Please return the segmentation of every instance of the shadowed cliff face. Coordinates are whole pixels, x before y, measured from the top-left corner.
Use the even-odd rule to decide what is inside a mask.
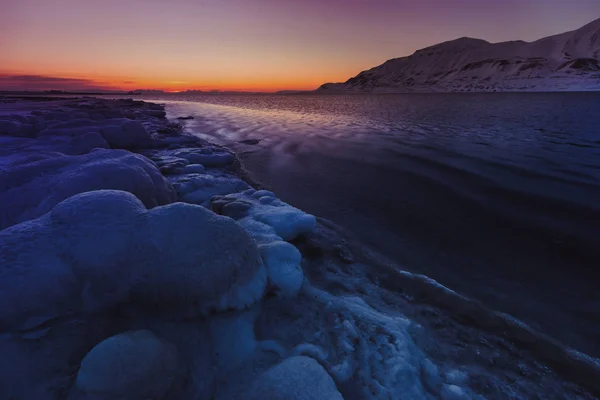
[[[343,83],[328,83],[321,86],[318,92],[425,92],[448,91],[529,91],[600,90],[600,68],[597,61],[600,56],[600,19],[577,30],[541,39],[534,42],[517,41],[497,43],[490,43],[484,40],[469,38],[460,38],[419,50],[410,56],[388,60],[381,65],[361,73]]]

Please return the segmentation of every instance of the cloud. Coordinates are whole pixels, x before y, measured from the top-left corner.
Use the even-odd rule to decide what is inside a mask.
[[[0,90],[31,91],[56,90],[75,91],[100,90],[115,90],[115,88],[103,83],[88,79],[39,75],[22,75],[0,74]]]

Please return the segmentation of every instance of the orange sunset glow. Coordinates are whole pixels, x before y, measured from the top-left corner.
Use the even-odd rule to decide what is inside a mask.
[[[0,4],[0,58],[0,89],[110,89],[114,90],[161,89],[167,91],[194,90],[213,90],[275,91],[282,89],[311,90],[325,82],[342,81],[389,58],[407,55],[417,49],[452,37],[476,36],[495,41],[519,38],[533,39],[578,25],[600,6],[590,1],[589,6],[567,7],[564,2],[544,5],[544,13],[530,22],[536,0],[515,2],[511,9],[503,1],[481,0],[368,1],[364,0],[299,1],[251,0],[212,1],[208,0],[107,0],[103,1],[67,0],[21,0]]]

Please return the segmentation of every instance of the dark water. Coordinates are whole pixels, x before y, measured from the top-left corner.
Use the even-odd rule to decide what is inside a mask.
[[[351,231],[354,237],[397,262],[402,268],[428,275],[456,291],[481,300],[491,308],[508,313],[590,355],[600,357],[600,192],[600,93],[573,94],[435,94],[413,95],[241,95],[167,96],[159,100],[184,100],[169,105],[170,116],[193,115],[197,118],[185,123],[188,129],[235,150],[253,177],[286,201],[316,215],[328,218]]]

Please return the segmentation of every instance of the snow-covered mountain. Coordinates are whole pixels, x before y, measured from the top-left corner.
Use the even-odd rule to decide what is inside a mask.
[[[490,43],[484,40],[464,37],[422,49],[409,56],[388,60],[383,64],[361,73],[343,83],[326,83],[319,88],[318,92],[439,92],[462,91],[525,91],[600,90],[600,18],[577,30],[548,37],[533,42],[517,41],[497,43]]]

